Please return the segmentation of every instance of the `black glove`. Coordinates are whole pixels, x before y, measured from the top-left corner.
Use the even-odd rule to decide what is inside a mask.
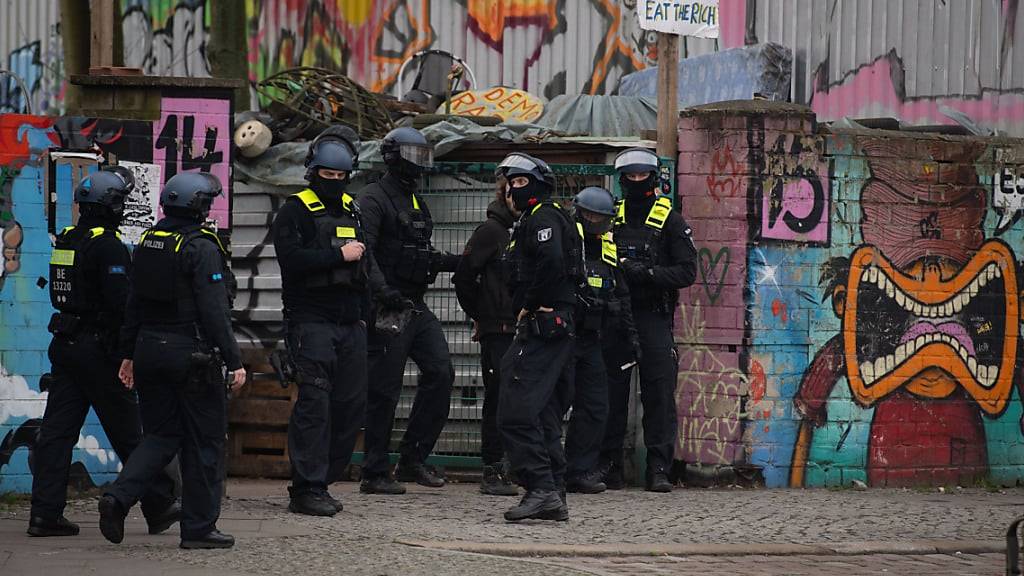
[[[455,272],[461,258],[461,255],[454,254],[447,252],[437,251],[432,254],[432,269],[437,272]]]
[[[645,265],[636,261],[622,258],[619,265],[628,281],[635,283],[642,283],[647,282],[652,278],[651,270]]]

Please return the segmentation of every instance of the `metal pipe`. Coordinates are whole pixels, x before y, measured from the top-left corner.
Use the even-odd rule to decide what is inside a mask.
[[[21,90],[25,104],[26,114],[31,115],[33,114],[32,110],[31,95],[28,90],[27,86],[20,76],[12,71],[6,69],[0,68],[0,75],[8,75],[14,78]]]

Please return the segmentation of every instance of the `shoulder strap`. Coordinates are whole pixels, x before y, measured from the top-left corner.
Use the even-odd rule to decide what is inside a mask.
[[[613,267],[617,267],[618,260],[617,257],[617,247],[610,232],[603,234],[601,241],[602,245],[602,252],[601,257],[603,261]]]
[[[666,222],[672,209],[671,201],[665,197],[659,197],[652,206],[645,221],[645,225],[649,226],[658,230],[661,230]]]
[[[315,214],[326,209],[324,205],[320,200],[316,193],[312,190],[308,188],[291,196],[298,199],[306,207],[308,211]]]

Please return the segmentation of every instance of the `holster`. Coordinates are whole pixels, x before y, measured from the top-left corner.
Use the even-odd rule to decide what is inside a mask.
[[[287,349],[280,349],[272,352],[269,357],[269,361],[273,369],[282,388],[286,388],[293,383],[298,384],[298,375],[296,366],[290,353]]]
[[[535,335],[546,340],[551,340],[558,339],[573,335],[573,332],[570,314],[563,311],[555,310],[551,312],[535,312],[530,315],[529,324],[531,334]]]
[[[81,317],[77,315],[60,312],[56,312],[51,317],[47,329],[52,334],[68,338],[72,338],[77,335],[83,324]]]
[[[189,375],[187,383],[187,388],[194,391],[201,391],[212,383],[225,380],[222,370],[222,362],[219,354],[215,351],[195,351],[190,355],[189,362]]]

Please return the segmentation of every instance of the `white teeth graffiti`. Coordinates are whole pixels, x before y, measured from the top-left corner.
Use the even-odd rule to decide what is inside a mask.
[[[863,271],[861,276],[862,282],[867,282],[875,285],[903,309],[920,318],[950,319],[954,315],[960,313],[982,289],[992,280],[1002,278],[1002,272],[999,266],[993,263],[988,265],[968,286],[945,301],[935,305],[924,304],[914,300],[912,296],[905,293],[882,272],[875,266],[868,267]]]
[[[865,383],[869,385],[891,372],[922,348],[930,344],[939,343],[951,346],[966,363],[971,372],[984,387],[992,387],[997,379],[999,369],[997,365],[986,366],[978,363],[977,359],[955,338],[946,334],[932,333],[917,337],[898,346],[894,353],[878,358],[873,361],[866,361],[861,364],[860,369],[861,376]]]

